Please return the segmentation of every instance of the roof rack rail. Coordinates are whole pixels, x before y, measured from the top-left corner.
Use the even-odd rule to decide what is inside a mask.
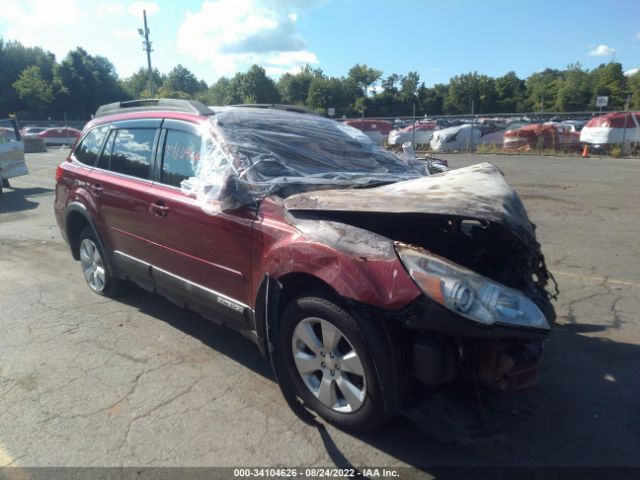
[[[212,110],[200,102],[192,100],[161,98],[162,99],[141,99],[129,101],[111,103],[100,106],[97,110],[94,118],[100,117],[113,114],[146,111],[163,111],[182,112],[208,116],[215,114]]]
[[[268,108],[301,113],[319,115],[318,113],[303,106],[297,105],[275,104],[237,104],[231,106],[235,107],[239,107],[260,108],[268,109]]]

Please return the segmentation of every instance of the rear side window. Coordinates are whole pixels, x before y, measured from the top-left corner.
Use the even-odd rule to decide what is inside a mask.
[[[90,131],[77,146],[74,152],[75,159],[86,165],[93,165],[98,155],[103,142],[109,129],[107,125],[97,127]]]
[[[201,138],[195,134],[177,130],[168,130],[163,153],[161,182],[170,185],[179,187],[182,180],[195,176],[195,168],[200,159]]]
[[[105,165],[108,160],[108,170],[144,179],[149,179],[151,168],[154,141],[156,133],[156,129],[139,128],[141,129],[121,129],[116,131],[110,155],[106,149],[103,156],[108,158],[101,159],[101,164]]]

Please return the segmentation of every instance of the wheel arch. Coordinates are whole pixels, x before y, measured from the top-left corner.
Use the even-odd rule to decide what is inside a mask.
[[[96,237],[101,246],[104,247],[95,225],[88,212],[86,207],[82,204],[78,202],[72,202],[67,208],[65,212],[65,232],[68,240],[72,255],[75,260],[79,260],[79,246],[80,234],[85,227],[90,226],[93,230]]]
[[[266,355],[270,351],[270,333],[277,329],[277,320],[283,309],[291,299],[305,292],[320,291],[324,293],[333,300],[340,301],[341,297],[330,285],[323,280],[309,273],[297,272],[290,272],[276,278],[266,273],[263,277],[258,289],[255,302],[255,329],[258,339],[258,345],[262,353]]]

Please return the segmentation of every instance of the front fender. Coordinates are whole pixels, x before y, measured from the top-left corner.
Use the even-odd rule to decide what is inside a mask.
[[[257,267],[254,278],[261,279],[266,275],[278,279],[290,273],[303,273],[317,278],[333,288],[341,296],[358,302],[389,310],[398,310],[412,302],[421,294],[414,282],[409,276],[398,258],[391,240],[366,230],[342,223],[322,220],[299,219],[294,217],[287,217],[290,227],[269,232],[262,231],[262,251],[260,257],[256,259]]]

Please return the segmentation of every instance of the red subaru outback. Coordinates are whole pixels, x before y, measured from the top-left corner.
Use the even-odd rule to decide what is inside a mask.
[[[555,319],[546,286],[549,276],[534,230],[519,198],[498,169],[487,163],[450,171],[431,161],[401,158],[377,146],[358,130],[294,107],[264,105],[209,108],[197,102],[178,100],[143,100],[101,106],[68,157],[56,170],[55,218],[90,288],[99,295],[115,296],[125,283],[133,283],[238,331],[255,342],[273,366],[277,380],[291,405],[295,399],[327,420],[345,429],[371,430],[401,409],[410,391],[421,384],[433,387],[455,381],[473,380],[496,390],[522,389],[535,383],[541,347]]]

